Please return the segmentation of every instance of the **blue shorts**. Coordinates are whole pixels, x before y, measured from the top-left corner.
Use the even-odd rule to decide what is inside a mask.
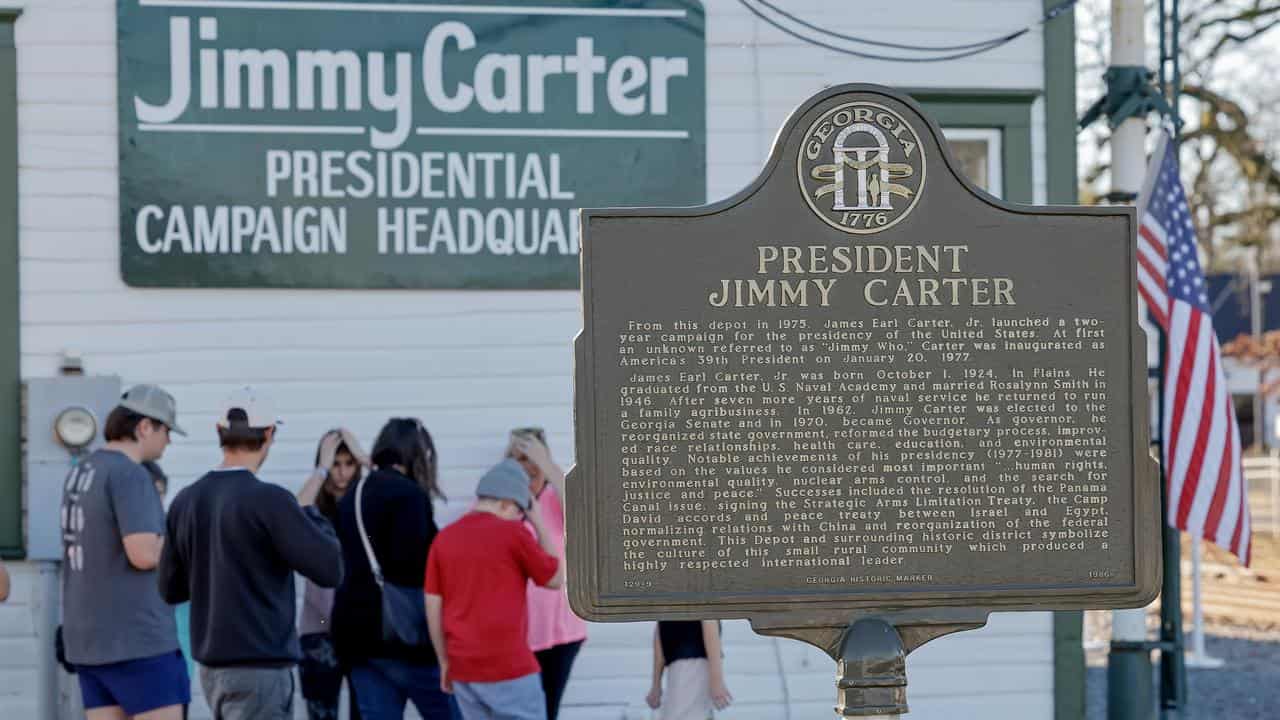
[[[76,665],[85,710],[119,705],[126,715],[135,715],[170,706],[190,704],[191,698],[191,684],[184,657],[179,650],[163,655],[103,665]]]

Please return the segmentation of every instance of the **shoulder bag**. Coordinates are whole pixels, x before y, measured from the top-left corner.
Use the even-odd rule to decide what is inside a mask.
[[[375,581],[381,598],[382,638],[384,644],[405,647],[418,647],[430,644],[425,608],[424,593],[422,587],[406,587],[385,581],[379,564],[374,554],[365,525],[362,510],[362,492],[368,477],[361,479],[357,486],[355,502],[358,530]]]

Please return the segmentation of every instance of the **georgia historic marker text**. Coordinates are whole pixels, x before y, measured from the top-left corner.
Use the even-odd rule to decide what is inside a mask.
[[[571,594],[576,611],[591,619],[754,617],[785,612],[854,612],[876,607],[1016,609],[1141,605],[1159,586],[1158,536],[1158,492],[1146,443],[1144,342],[1136,324],[1132,210],[1120,208],[1036,208],[1007,205],[973,188],[956,173],[934,127],[911,102],[881,87],[849,86],[828,90],[802,106],[783,128],[760,179],[737,196],[707,208],[583,212],[584,331],[577,345],[578,464],[569,493]]]

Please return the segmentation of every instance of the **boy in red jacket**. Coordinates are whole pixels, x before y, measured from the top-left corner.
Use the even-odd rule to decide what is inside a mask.
[[[476,489],[478,501],[473,510],[441,531],[430,548],[425,585],[427,612],[432,641],[439,660],[442,690],[455,695],[465,720],[546,720],[546,710],[537,661],[527,643],[527,582],[554,589],[564,584],[564,566],[529,491],[529,478],[519,463],[508,458],[483,475]],[[538,540],[530,536],[522,521],[527,518],[533,526]]]

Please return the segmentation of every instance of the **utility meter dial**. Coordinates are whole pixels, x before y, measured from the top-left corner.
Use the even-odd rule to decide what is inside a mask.
[[[56,417],[54,423],[55,436],[61,444],[70,450],[79,450],[91,445],[97,433],[97,421],[93,413],[86,408],[79,406],[74,406],[62,410]]]

